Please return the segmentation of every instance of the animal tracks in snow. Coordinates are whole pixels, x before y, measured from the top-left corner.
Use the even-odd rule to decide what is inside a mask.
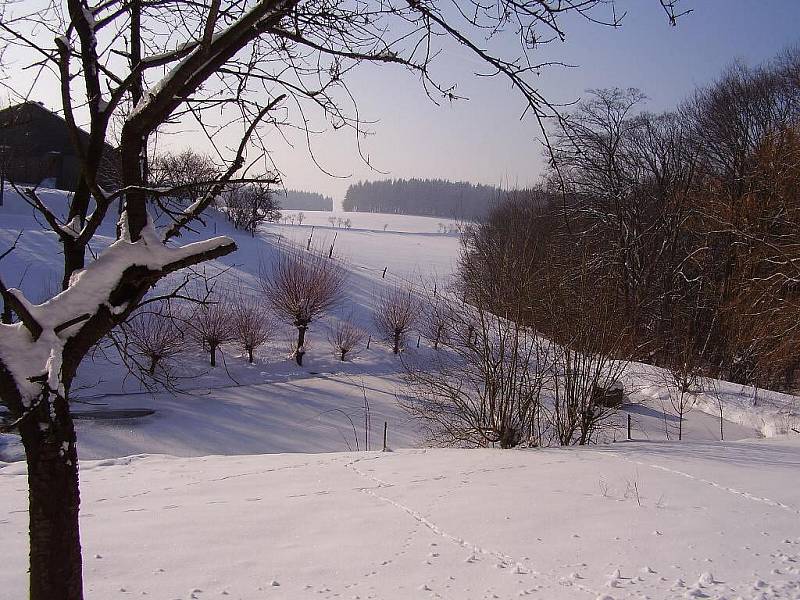
[[[360,476],[376,483],[378,487],[363,487],[360,491],[400,510],[422,525],[437,536],[467,550],[469,554],[464,562],[472,564],[484,562],[493,565],[495,569],[506,570],[510,575],[531,578],[538,580],[543,578],[542,574],[527,566],[515,558],[501,551],[488,548],[447,531],[417,510],[413,508],[379,493],[380,489],[393,488],[397,486],[355,466],[368,461],[376,461],[381,459],[382,455],[368,458],[358,458],[344,465]],[[545,589],[552,583],[556,585],[565,585],[560,581],[552,582],[548,580],[544,584],[540,583],[532,587],[525,587],[519,591],[518,596],[525,596]],[[598,597],[598,592],[577,581],[578,578],[574,578],[567,584],[593,597]],[[441,556],[438,552],[433,551],[428,554],[426,563]],[[491,471],[488,468],[462,473],[462,475]],[[422,584],[418,590],[434,592],[427,584]],[[411,480],[410,484],[416,483],[420,480]]]

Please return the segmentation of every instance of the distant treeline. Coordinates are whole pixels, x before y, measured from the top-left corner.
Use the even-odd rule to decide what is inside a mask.
[[[349,187],[344,198],[343,209],[347,211],[393,213],[460,219],[468,219],[481,218],[487,215],[492,206],[496,205],[503,194],[499,189],[491,186],[449,181],[436,179],[392,179],[379,181],[360,182]]]
[[[294,190],[286,190],[286,192],[278,192],[278,198],[282,209],[293,210],[308,210],[333,211],[333,198],[317,193]]]

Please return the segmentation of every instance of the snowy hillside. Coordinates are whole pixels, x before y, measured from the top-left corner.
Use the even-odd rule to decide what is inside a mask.
[[[256,238],[233,230],[222,216],[212,213],[197,237],[222,232],[235,238],[240,251],[205,267],[209,273],[225,271],[225,277],[257,290],[258,268],[289,242],[302,246],[309,244],[327,251],[333,243],[335,257],[347,266],[349,274],[346,298],[331,317],[311,324],[307,362],[302,369],[288,358],[295,330],[284,324],[274,341],[259,351],[255,365],[248,365],[238,348],[224,347],[220,366],[212,369],[199,348],[189,348],[181,358],[182,394],[146,392],[113,358],[101,355],[83,365],[75,395],[80,456],[87,459],[103,459],[146,453],[186,456],[363,450],[380,448],[385,422],[391,447],[416,447],[421,443],[417,425],[397,405],[396,398],[404,393],[401,364],[386,344],[373,339],[368,350],[362,347],[351,362],[342,363],[332,354],[326,334],[334,319],[349,315],[366,330],[373,330],[372,313],[377,294],[393,282],[446,281],[456,268],[460,247],[459,234],[449,231],[456,223],[433,218],[378,214],[305,211],[303,224],[266,224]],[[4,271],[35,301],[50,295],[59,287],[53,259],[60,252],[54,235],[42,231],[28,206],[9,190],[0,213],[0,248],[9,245],[23,231],[16,251],[4,261]],[[719,388],[725,399],[725,437],[730,440],[790,432],[797,423],[796,398],[761,390],[757,407],[753,407],[753,390],[722,383]],[[645,403],[619,414],[614,439],[624,439],[627,413],[632,416],[633,439],[673,439],[675,419],[663,397],[659,370],[643,365],[630,365],[626,381],[631,401]],[[688,415],[685,425],[688,440],[719,440],[718,410],[712,398],[703,398],[699,408]],[[111,420],[93,418],[97,411],[130,409],[154,412],[141,418]],[[21,449],[12,436],[0,436],[0,459],[20,460]],[[41,196],[55,209],[64,205],[63,191],[46,191]],[[100,242],[111,243],[115,232],[110,226]],[[427,352],[425,341],[417,351],[414,337],[409,352]],[[350,229],[340,225],[339,219],[350,219]]]
[[[352,230],[331,227],[327,220],[333,213],[306,213],[312,223],[320,222],[314,233],[313,245],[327,251],[336,234],[335,257],[346,265],[349,272],[346,298],[330,317],[311,324],[306,365],[301,370],[288,356],[295,331],[290,325],[281,326],[275,340],[259,351],[255,365],[249,365],[236,347],[223,348],[222,365],[211,369],[199,348],[189,348],[181,360],[181,395],[147,392],[113,359],[99,354],[82,366],[75,395],[80,455],[84,458],[110,458],[146,452],[186,456],[280,452],[310,452],[365,449],[365,418],[370,417],[370,448],[381,445],[384,423],[388,424],[390,440],[395,447],[418,446],[417,428],[397,406],[395,394],[400,392],[400,363],[385,344],[373,339],[368,350],[361,348],[352,361],[343,363],[334,356],[326,337],[332,320],[349,315],[366,330],[372,328],[372,307],[382,288],[397,281],[419,281],[421,277],[447,278],[454,270],[459,250],[459,236],[437,232],[438,220],[394,215],[358,215]],[[8,188],[4,207],[0,207],[0,247],[8,247],[22,230],[16,250],[2,264],[11,281],[36,302],[54,294],[59,285],[54,258],[60,252],[55,236],[40,229],[27,205]],[[240,251],[205,266],[209,274],[224,272],[226,281],[239,280],[255,291],[260,264],[266,262],[290,240],[305,246],[312,226],[268,224],[256,239],[232,229],[222,216],[213,213],[197,237],[221,232],[236,239]],[[97,410],[148,409],[156,414],[136,419],[107,420],[91,418]],[[20,460],[22,449],[10,436],[0,436],[0,460]],[[63,191],[43,191],[43,200],[56,209],[64,204]],[[111,226],[101,241],[110,245],[115,234]],[[381,229],[385,218],[395,226]]]

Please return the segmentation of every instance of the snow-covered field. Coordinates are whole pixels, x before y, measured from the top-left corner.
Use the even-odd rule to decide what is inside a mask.
[[[455,221],[437,218],[390,214],[306,211],[303,224],[266,224],[264,230],[302,245],[306,244],[310,235],[314,245],[327,251],[333,243],[335,251],[350,263],[354,270],[382,274],[383,269],[387,267],[387,275],[395,275],[415,282],[421,277],[447,277],[455,271],[460,248],[458,233],[442,233],[442,226],[448,228],[455,227]],[[349,219],[352,225],[349,229],[329,223],[329,218]]]
[[[796,441],[769,440],[754,442],[625,443],[587,449],[510,451],[416,450],[393,452],[265,455],[184,459],[150,455],[82,464],[82,528],[87,598],[234,599],[372,598],[405,600],[414,598],[485,599],[493,598],[588,599],[747,598],[800,598],[800,488],[795,484],[800,467],[800,447]],[[5,510],[0,525],[4,558],[0,563],[0,598],[24,597],[26,558],[26,483],[21,466],[11,464],[0,471],[0,504]]]
[[[146,393],[111,359],[100,356],[82,367],[75,396],[79,447],[81,466],[85,573],[89,598],[371,598],[719,598],[800,598],[800,455],[797,398],[720,383],[726,442],[720,443],[716,398],[706,393],[684,423],[684,443],[675,442],[675,420],[665,400],[658,369],[632,364],[625,379],[632,404],[617,416],[616,440],[624,439],[625,418],[631,414],[635,441],[583,449],[506,451],[422,450],[418,426],[396,404],[403,391],[401,362],[377,339],[345,364],[332,355],[325,336],[332,320],[349,315],[368,330],[376,295],[394,282],[445,282],[457,267],[461,241],[448,220],[397,215],[305,211],[303,224],[266,224],[255,238],[232,231],[222,216],[211,216],[205,232],[234,236],[241,250],[206,267],[256,290],[259,266],[288,242],[330,249],[349,271],[347,298],[330,317],[313,323],[303,369],[288,358],[293,329],[285,325],[249,366],[236,347],[225,346],[219,367],[212,369],[198,348],[188,348],[180,360],[183,394]],[[16,251],[2,262],[4,275],[36,302],[57,288],[58,243],[9,192],[0,213],[0,250],[23,232]],[[26,582],[26,483],[20,449],[13,436],[1,435],[0,446],[0,531],[4,560],[0,562],[0,599],[24,598]],[[135,419],[90,419],[92,410],[149,409],[155,414]],[[379,454],[385,422],[392,452]],[[43,193],[51,207],[63,202],[62,192]],[[108,227],[94,252],[113,240],[113,227]],[[424,339],[418,351],[415,336],[407,352],[428,352]],[[329,221],[350,218],[350,229]]]

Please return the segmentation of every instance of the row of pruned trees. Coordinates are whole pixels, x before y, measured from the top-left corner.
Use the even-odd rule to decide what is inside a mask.
[[[699,90],[674,111],[656,115],[640,110],[644,97],[638,90],[597,90],[568,117],[565,129],[555,137],[553,167],[548,181],[538,189],[514,193],[481,225],[466,233],[461,275],[468,295],[482,298],[496,315],[519,305],[519,318],[556,342],[563,336],[563,319],[553,317],[558,310],[576,311],[575,317],[611,324],[620,344],[620,358],[633,358],[691,374],[704,374],[741,383],[788,388],[795,386],[800,362],[800,246],[797,242],[800,211],[800,56],[796,51],[755,69],[734,65],[710,88]],[[584,303],[583,285],[592,287],[594,300]]]
[[[316,251],[291,248],[280,253],[270,262],[261,264],[257,288],[248,290],[241,284],[212,286],[208,285],[182,297],[183,301],[170,298],[145,305],[112,334],[111,339],[132,372],[146,378],[171,385],[175,380],[175,360],[194,344],[208,353],[211,367],[217,365],[217,352],[223,345],[234,344],[247,355],[249,362],[253,364],[256,351],[276,337],[280,322],[297,329],[296,340],[292,346],[292,356],[301,367],[306,350],[309,326],[343,303],[347,270],[334,260]],[[372,319],[378,338],[389,342],[395,354],[399,354],[418,319],[422,305],[411,286],[399,284],[386,288],[376,295]],[[373,335],[357,324],[352,312],[347,317],[334,320],[328,327],[327,340],[338,358],[344,361]]]
[[[242,291],[223,294],[209,293],[191,303],[179,303],[169,300],[146,305],[134,314],[132,318],[112,333],[111,340],[119,351],[126,365],[132,373],[146,382],[153,381],[172,387],[179,378],[176,360],[188,352],[193,345],[207,352],[212,366],[217,366],[217,351],[225,344],[235,343],[248,357],[249,362],[253,363],[255,351],[273,338],[276,330],[274,319],[254,297]]]

